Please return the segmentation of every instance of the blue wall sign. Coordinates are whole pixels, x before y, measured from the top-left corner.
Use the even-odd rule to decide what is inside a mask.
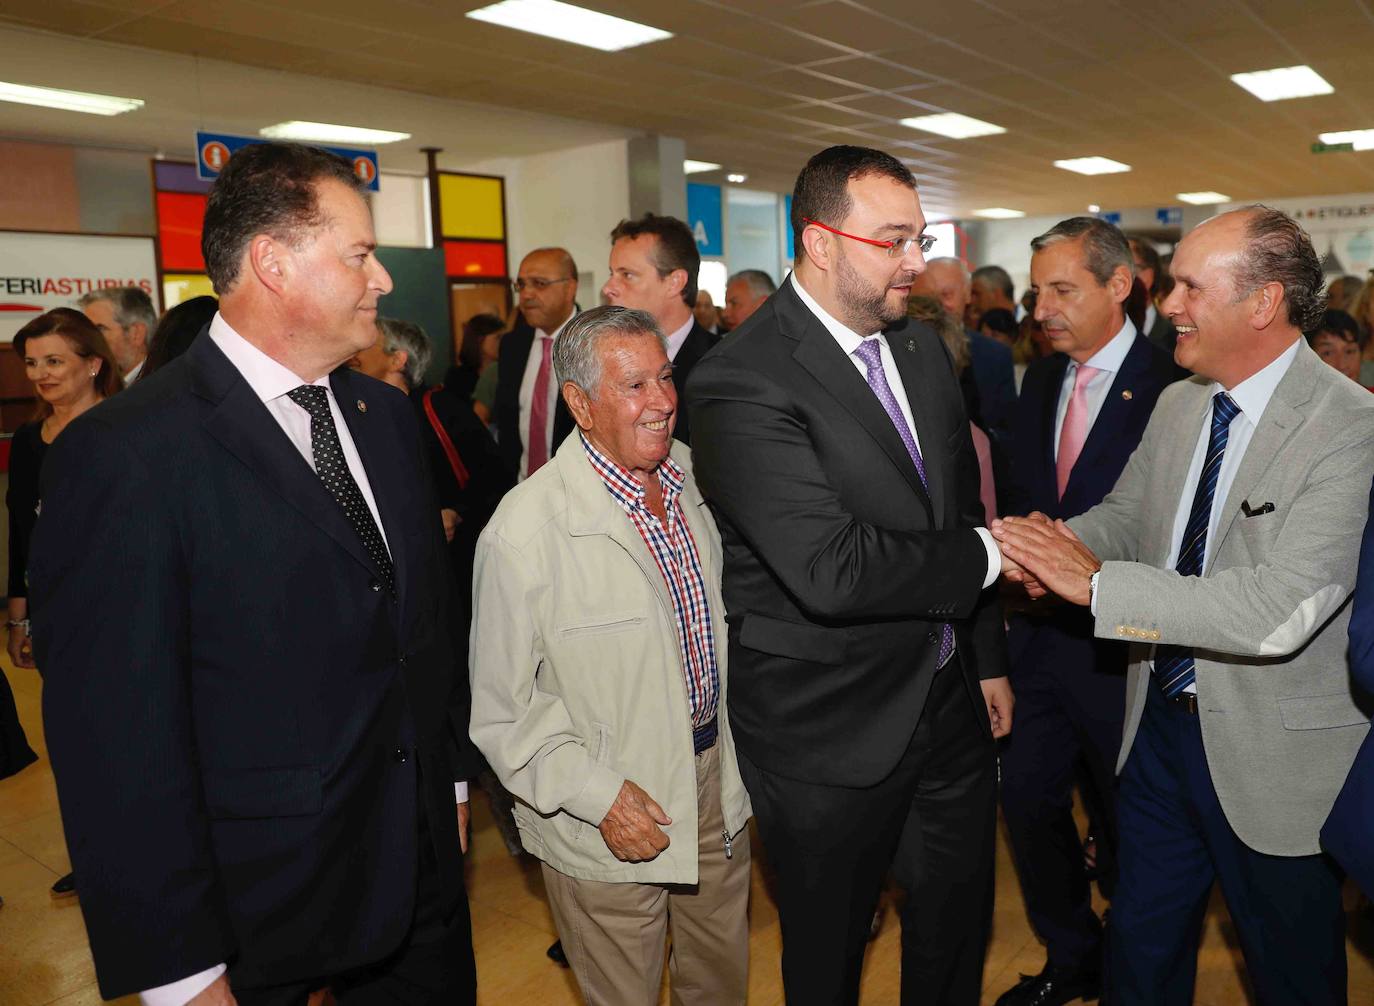
[[[687,183],[687,207],[688,223],[695,237],[700,255],[719,257],[724,255],[722,198],[721,186],[696,183]]]

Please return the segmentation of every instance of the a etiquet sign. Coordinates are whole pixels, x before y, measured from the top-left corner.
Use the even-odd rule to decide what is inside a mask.
[[[0,231],[0,343],[9,343],[26,322],[55,307],[74,306],[77,298],[92,290],[121,286],[137,286],[159,302],[153,238],[113,237],[70,234]]]

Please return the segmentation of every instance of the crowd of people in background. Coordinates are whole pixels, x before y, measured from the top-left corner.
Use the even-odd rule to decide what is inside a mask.
[[[745,1002],[752,815],[777,882],[788,1003],[853,1003],[880,891],[902,890],[902,1002],[977,1002],[991,901],[993,826],[999,805],[1044,966],[1002,992],[998,1006],[1043,1006],[1107,994],[1114,1005],[1191,1002],[1201,917],[1214,879],[1227,899],[1259,1003],[1346,1001],[1340,871],[1317,839],[1369,726],[1351,685],[1374,666],[1345,636],[1374,621],[1368,582],[1351,607],[1374,458],[1374,294],[1374,276],[1323,278],[1308,237],[1282,213],[1255,206],[1208,221],[1167,252],[1094,217],[1067,218],[1032,241],[1028,290],[999,265],[931,257],[913,179],[881,151],[833,147],[808,162],[794,192],[794,273],[735,272],[719,306],[698,283],[701,254],[685,222],[655,213],[607,224],[608,281],[588,291],[568,250],[541,246],[518,262],[508,314],[465,317],[441,383],[432,333],[384,313],[391,280],[376,260],[369,215],[347,168],[311,148],[265,144],[235,154],[209,199],[204,246],[216,292],[158,313],[138,288],[102,289],[29,322],[13,340],[39,405],[10,449],[8,651],[13,666],[45,673],[48,732],[74,869],[52,894],[81,897],[103,992],[161,1004],[338,1001],[472,1002],[475,981],[457,845],[467,848],[468,781],[485,790],[509,853],[537,857],[560,937],[547,954],[572,970],[589,1003],[655,1003],[666,963],[676,1003]],[[34,763],[6,683],[0,697],[0,778]],[[108,793],[138,785],[137,826],[109,837]],[[300,692],[271,676],[311,666]],[[1112,904],[1110,923],[1093,910],[1092,881]]]

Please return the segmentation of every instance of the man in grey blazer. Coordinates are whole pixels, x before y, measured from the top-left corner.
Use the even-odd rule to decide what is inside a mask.
[[[1346,977],[1339,872],[1319,850],[1318,832],[1370,724],[1353,697],[1345,656],[1350,604],[1374,458],[1374,398],[1318,360],[1301,337],[1323,308],[1321,268],[1308,237],[1290,217],[1266,207],[1249,207],[1208,220],[1180,243],[1171,268],[1177,285],[1162,307],[1179,331],[1175,360],[1198,375],[1166,389],[1139,446],[1110,496],[1068,525],[1038,516],[993,523],[1006,555],[1023,566],[1032,593],[1046,588],[1073,603],[1092,606],[1096,636],[1132,642],[1119,786],[1120,876],[1111,918],[1110,988],[1113,1005],[1191,1003],[1199,935],[1210,887],[1219,880],[1236,927],[1259,1003],[1345,1003]]]

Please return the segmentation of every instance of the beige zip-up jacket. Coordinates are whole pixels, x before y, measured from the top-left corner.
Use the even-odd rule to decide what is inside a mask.
[[[555,869],[574,878],[610,882],[694,884],[698,876],[698,811],[691,719],[671,597],[651,552],[592,466],[577,434],[567,437],[552,461],[506,496],[479,538],[476,552],[470,661],[472,689],[471,735],[504,785],[517,797],[516,816],[525,849]],[[671,455],[688,476],[679,500],[699,552],[708,593],[721,691],[718,711],[722,810],[731,841],[742,831],[752,812],[738,770],[726,709],[727,661],[725,610],[720,588],[722,561],[719,533],[691,475],[690,449],[674,441]],[[649,863],[625,863],[613,857],[597,828],[628,778],[659,803],[671,819],[668,848]]]

